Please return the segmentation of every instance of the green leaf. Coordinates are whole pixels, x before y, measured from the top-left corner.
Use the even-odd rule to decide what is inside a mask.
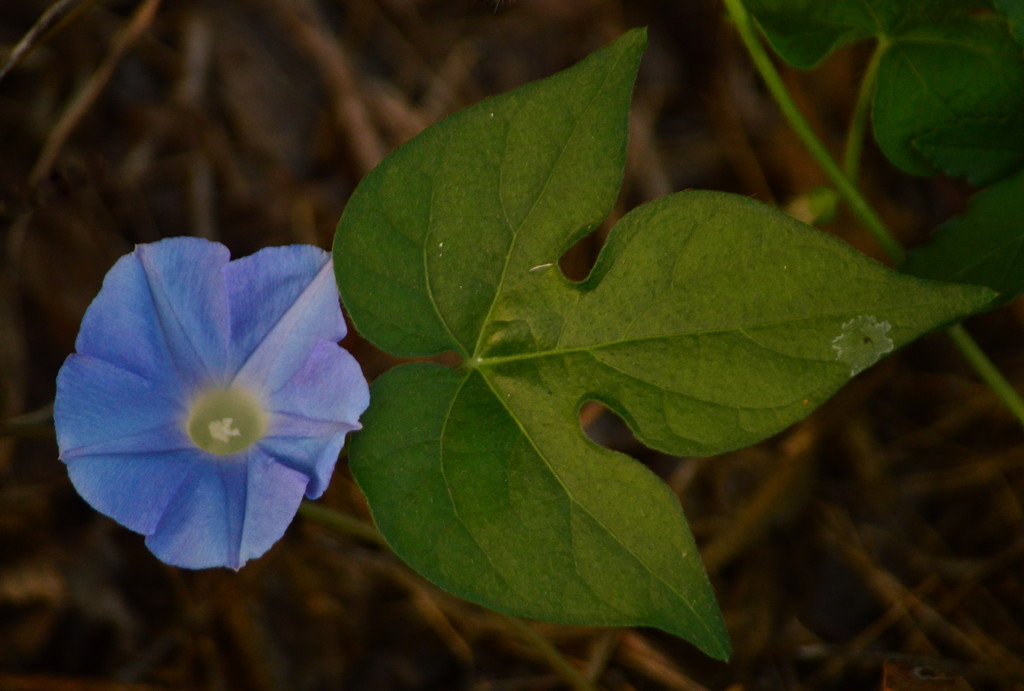
[[[951,175],[966,178],[971,184],[979,186],[991,184],[1024,167],[1024,114],[1011,117],[996,119],[988,118],[975,120],[965,119],[955,123],[946,123],[916,139],[914,145],[926,158]]]
[[[934,240],[922,249],[913,253],[903,270],[916,276],[988,286],[1000,293],[999,302],[1008,302],[1024,292],[1024,171],[977,194],[971,201],[965,213],[940,227]]]
[[[834,50],[859,40],[873,38],[890,40],[923,23],[958,16],[979,4],[978,0],[833,0],[827,3],[816,0],[744,0],[744,4],[757,19],[773,48],[790,64],[801,69],[811,69]]]
[[[618,221],[591,275],[582,283],[569,282],[558,269],[558,258],[609,212],[621,181],[630,93],[645,37],[633,32],[569,70],[469,108],[428,129],[387,158],[355,191],[339,224],[333,253],[340,292],[356,327],[380,348],[402,355],[427,355],[449,348],[465,359],[459,371],[428,364],[401,365],[375,381],[363,430],[351,441],[350,464],[383,535],[398,555],[433,582],[460,596],[512,614],[568,623],[655,626],[688,639],[713,657],[726,658],[730,645],[679,502],[653,473],[632,459],[594,444],[582,432],[577,415],[583,403],[596,399],[621,416],[645,445],[678,455],[707,455],[750,444],[803,417],[856,373],[911,339],[992,299],[986,289],[937,284],[891,272],[830,237],[754,201],[721,193],[685,192],[639,207]]]
[[[479,371],[463,374],[435,365],[416,364],[397,367],[373,382],[372,396],[377,402],[362,419],[366,431],[352,440],[351,466],[371,505],[379,529],[397,553],[425,577],[457,595],[507,613],[565,623],[656,626],[690,640],[715,658],[727,658],[730,649],[718,609],[677,499],[657,477],[633,460],[595,445],[580,433],[570,390],[556,383],[551,393],[559,398],[531,409],[546,393],[527,389],[538,381],[515,382],[504,394],[494,390],[493,376]],[[557,422],[544,420],[554,404],[571,406]]]
[[[1011,32],[1020,43],[1024,44],[1024,0],[994,0],[995,5],[1006,17],[1010,24]]]
[[[950,138],[964,139],[970,136],[973,150],[996,149],[1007,144],[999,130],[989,130],[988,136],[976,126],[979,120],[1017,117],[1024,109],[1024,57],[1018,44],[1010,37],[1005,22],[995,15],[965,16],[910,29],[891,44],[880,64],[873,113],[875,136],[880,146],[892,162],[907,172],[920,175],[936,174],[939,170],[915,144],[917,139],[940,129]],[[954,169],[970,177],[989,178],[986,160],[974,162],[960,156]],[[935,163],[946,163],[940,155]]]
[[[335,253],[342,266],[353,266],[354,275],[339,274],[340,285],[359,284],[346,294],[346,304],[357,328],[384,350],[397,355],[431,354],[450,348],[465,356],[474,352],[483,321],[501,283],[512,244],[525,241],[538,244],[544,254],[557,257],[604,219],[615,201],[625,161],[625,131],[634,76],[645,42],[645,33],[635,31],[572,69],[473,106],[424,131],[395,152],[366,178],[348,204],[340,226]],[[519,240],[516,231],[527,226],[533,232]]]
[[[1024,112],[1024,53],[1011,36],[1006,18],[986,9],[987,5],[977,0],[836,0],[828,3],[811,0],[746,0],[775,50],[792,65],[808,69],[840,46],[869,37],[879,41],[882,52],[873,107],[873,125],[877,141],[888,158],[906,172],[928,176],[942,171],[987,182],[1008,172],[1008,157],[993,154],[1006,146],[1006,134],[1016,137],[1010,148],[1020,151],[1019,128],[984,129],[978,123],[995,120],[1007,122]]]

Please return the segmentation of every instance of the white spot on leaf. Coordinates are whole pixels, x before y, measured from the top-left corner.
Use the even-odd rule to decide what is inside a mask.
[[[887,335],[891,329],[891,323],[884,321],[879,322],[873,315],[859,315],[842,324],[841,333],[832,340],[832,347],[836,354],[836,359],[851,366],[850,376],[853,376],[874,364],[884,355],[892,351],[894,346],[892,339]]]

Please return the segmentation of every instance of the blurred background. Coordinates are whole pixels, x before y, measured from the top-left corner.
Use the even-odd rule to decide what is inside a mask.
[[[614,219],[637,204],[685,188],[725,189],[775,204],[808,221],[809,198],[826,180],[774,108],[717,0],[62,0],[30,52],[0,80],[0,690],[94,690],[566,689],[536,639],[505,618],[442,593],[371,542],[298,517],[277,547],[239,571],[188,572],[165,566],[148,553],[141,538],[93,511],[77,497],[58,458],[49,416],[56,372],[72,348],[80,319],[110,265],[135,245],[178,234],[223,241],[237,257],[272,244],[311,243],[329,249],[335,225],[354,186],[382,157],[426,126],[480,99],[564,69],[633,26],[648,25],[651,37],[634,96],[626,180],[612,219],[562,258],[568,275],[584,276]],[[941,335],[933,334],[862,374],[808,419],[762,444],[717,458],[673,458],[642,448],[618,419],[597,407],[583,411],[590,436],[646,462],[680,494],[733,636],[734,656],[728,664],[707,660],[687,644],[658,631],[530,625],[600,689],[880,689],[887,663],[891,689],[1024,689],[1024,441],[1019,427]],[[923,242],[938,223],[962,210],[972,190],[951,179],[912,179],[896,171],[868,144],[862,172],[864,192],[908,248]],[[807,74],[780,67],[795,98],[827,145],[838,153],[868,53],[854,45]],[[1019,302],[969,322],[967,326],[1011,381],[1024,385],[1024,313]],[[0,1],[0,62],[52,5],[48,0]],[[323,504],[368,521],[369,513],[342,460]],[[882,252],[842,207],[824,228],[877,259]],[[345,340],[371,379],[396,362],[353,334]],[[918,666],[936,670],[933,678],[913,677]]]

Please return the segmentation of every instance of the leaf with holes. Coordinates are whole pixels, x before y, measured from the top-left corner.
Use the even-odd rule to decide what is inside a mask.
[[[877,40],[881,54],[873,106],[873,122],[876,139],[887,157],[906,172],[923,176],[941,172],[968,177],[975,184],[988,184],[1014,171],[1022,162],[1022,132],[1018,118],[1024,110],[1024,53],[1011,34],[1007,18],[990,10],[986,2],[971,0],[745,0],[778,54],[795,66],[808,69],[842,45],[869,38]]]
[[[857,372],[923,332],[978,307],[992,297],[986,289],[936,284],[889,271],[836,240],[754,201],[723,193],[685,192],[642,206],[620,219],[588,279],[573,284],[558,269],[559,257],[609,213],[621,184],[631,88],[645,36],[636,30],[567,71],[475,105],[429,128],[388,157],[356,189],[339,224],[333,251],[339,288],[354,324],[372,343],[393,354],[416,356],[452,350],[464,360],[458,370],[423,363],[400,365],[374,382],[364,428],[351,443],[350,465],[385,539],[412,567],[446,590],[504,612],[566,623],[655,626],[688,639],[713,657],[726,658],[730,649],[720,614],[680,505],[664,483],[637,461],[592,443],[581,431],[577,414],[585,401],[599,401],[626,420],[641,442],[674,455],[707,455],[753,443],[803,417]]]

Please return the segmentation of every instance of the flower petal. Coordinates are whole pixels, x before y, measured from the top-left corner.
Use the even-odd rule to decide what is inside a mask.
[[[157,557],[168,564],[193,569],[226,566],[237,569],[244,563],[238,556],[245,510],[247,487],[247,464],[239,457],[205,458],[191,467],[167,505],[160,521],[146,540],[146,544]]]
[[[223,245],[197,238],[178,237],[136,247],[135,254],[146,273],[156,310],[173,361],[186,386],[195,388],[219,381],[225,383],[228,355],[228,302],[224,272],[229,260],[229,252]]]
[[[317,499],[323,494],[327,487],[344,443],[347,431],[342,431],[332,436],[317,439],[305,437],[273,437],[265,438],[258,443],[262,452],[275,459],[282,467],[286,467],[303,476],[308,484],[304,486],[305,496],[310,499]]]
[[[187,394],[209,381],[223,381],[226,369],[228,336],[227,298],[222,270],[229,260],[228,250],[222,245],[196,238],[178,237],[136,247],[133,253],[121,258],[107,274],[101,290],[86,312],[76,344],[76,351],[102,359],[161,384],[179,380]]]
[[[346,332],[328,253],[312,246],[296,245],[264,249],[252,255],[231,262],[225,271],[231,309],[232,371],[237,373],[237,381],[262,384],[269,391],[275,390],[291,377],[319,340],[339,341]]]
[[[261,556],[280,539],[295,516],[309,480],[305,474],[282,465],[263,453],[254,450],[249,456],[248,469],[248,497],[239,552],[242,564],[249,559]]]
[[[108,272],[104,279],[102,288],[85,313],[76,342],[76,352],[103,360],[154,382],[177,388],[181,384],[178,375],[168,364],[170,360],[166,338],[154,307],[152,293],[145,270],[134,253],[120,258]]]
[[[269,397],[268,406],[272,421],[267,434],[259,443],[261,447],[284,464],[308,475],[311,481],[306,496],[317,499],[325,490],[347,433],[360,429],[358,419],[369,403],[369,389],[358,364],[348,352],[332,343],[320,341],[304,364],[287,383]]]
[[[196,462],[198,453],[186,451],[156,451],[148,453],[86,455],[68,461],[68,471],[72,482],[79,494],[95,509],[134,531],[148,535],[155,530],[168,505]]]
[[[162,560],[169,564],[193,569],[223,566],[238,569],[250,559],[262,555],[282,536],[296,513],[308,480],[303,474],[278,464],[255,448],[226,459],[211,459],[195,465],[167,506],[162,519],[146,541],[147,546]]]
[[[133,438],[133,445],[107,449],[111,451],[149,450],[161,451],[180,447],[184,432],[180,422],[185,414],[184,409],[167,388],[103,360],[88,355],[72,354],[67,359],[58,374],[54,418],[61,458],[66,461],[87,453],[97,445]],[[173,433],[152,434],[170,428],[179,430],[178,438],[172,439]]]

